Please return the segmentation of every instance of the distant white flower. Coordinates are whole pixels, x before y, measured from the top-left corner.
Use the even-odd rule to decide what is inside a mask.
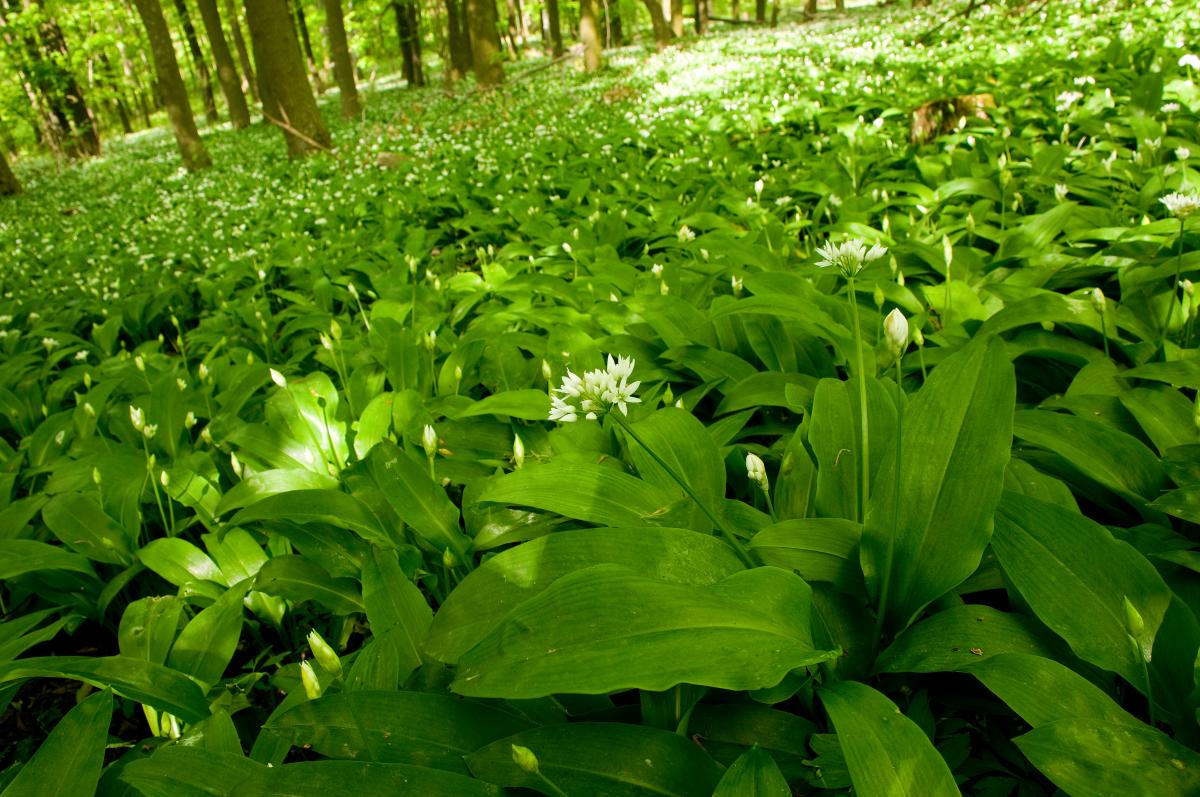
[[[280,388],[285,389],[287,388],[287,379],[277,370],[272,367],[269,371],[271,380]]]
[[[1173,113],[1177,112],[1182,108],[1178,102],[1169,102],[1162,105],[1161,110],[1165,113]]]
[[[679,240],[682,242],[686,242],[693,241],[696,237],[695,233],[687,225],[683,225],[679,230],[677,235]]]
[[[869,262],[876,260],[884,256],[888,252],[886,248],[877,244],[868,249],[862,240],[850,240],[837,245],[830,243],[823,247],[818,247],[817,252],[822,258],[816,265],[821,268],[835,267],[846,277],[854,277]]]
[[[145,417],[142,409],[132,405],[129,408],[131,423],[136,431],[141,432],[145,426]]]
[[[1200,56],[1191,53],[1183,55],[1179,59],[1177,64],[1181,67],[1191,67],[1189,68],[1200,70]]]
[[[1190,191],[1186,193],[1175,192],[1162,197],[1159,201],[1166,206],[1169,212],[1177,218],[1183,219],[1190,216],[1200,209],[1200,194],[1195,191]]]
[[[1085,96],[1081,93],[1076,91],[1067,91],[1060,94],[1055,98],[1058,103],[1055,109],[1060,112],[1064,112],[1070,109],[1070,107]]]
[[[1069,193],[1069,188],[1066,184],[1058,183],[1054,185],[1054,190],[1056,198],[1060,202],[1066,199]]]
[[[59,342],[57,339],[50,337],[44,337],[41,341],[42,346],[46,348],[48,352],[55,349],[59,346]]]
[[[1179,161],[1186,161],[1190,157],[1191,153],[1189,148],[1181,146],[1174,150],[1174,154]]]
[[[596,369],[585,373],[582,377],[570,371],[563,377],[560,387],[555,389],[551,399],[550,420],[565,422],[575,422],[581,412],[588,420],[594,420],[616,407],[623,415],[629,414],[627,405],[642,401],[634,395],[641,381],[628,382],[636,362],[631,358],[619,356],[615,359],[609,354],[606,369]]]
[[[663,269],[663,265],[659,263],[656,263],[651,266],[651,271],[654,277],[658,279],[662,279]]]

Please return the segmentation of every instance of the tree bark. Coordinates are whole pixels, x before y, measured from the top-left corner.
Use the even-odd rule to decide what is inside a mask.
[[[600,69],[603,64],[602,51],[602,33],[599,28],[597,0],[580,0],[580,20],[579,24],[580,38],[584,48],[583,60],[585,72],[594,72]]]
[[[192,23],[185,0],[174,0],[174,4],[179,15],[186,42],[196,71],[196,76],[200,89],[205,111],[206,118],[209,124],[215,124],[220,121],[212,88],[211,76]]]
[[[561,30],[561,24],[558,4],[558,0],[545,0],[547,20],[547,27],[551,42],[551,53],[554,58],[562,57],[564,51]]]
[[[463,0],[444,0],[447,19],[447,45],[449,53],[447,75],[451,83],[460,80],[472,69],[473,60],[470,36]]]
[[[325,90],[324,82],[312,48],[311,40],[304,10],[303,0],[295,0],[293,4],[296,24],[302,48],[313,83],[318,94],[323,94]]]
[[[770,22],[770,27],[773,28],[777,27],[781,8],[781,0],[772,0],[772,10]],[[813,7],[813,13],[816,14],[816,0],[809,0]]]
[[[516,0],[505,0],[506,4],[507,18],[507,27],[509,40],[513,43],[514,49],[523,48],[525,44],[524,36],[519,18],[520,13]]]
[[[709,17],[708,0],[694,0],[695,4],[694,17],[695,30],[698,35],[705,35],[708,29]]]
[[[146,30],[152,52],[158,84],[185,167],[191,172],[211,166],[211,160],[199,135],[188,99],[188,94],[180,73],[173,42],[159,0],[132,0]]]
[[[196,0],[209,42],[222,91],[226,101],[232,125],[236,129],[242,129],[250,125],[249,111],[241,85],[241,81],[226,42],[217,5],[215,0]]]
[[[664,0],[669,3],[670,23],[672,32],[675,37],[679,38],[683,36],[684,23],[683,12],[683,0]]]
[[[48,60],[54,66],[56,91],[71,119],[79,152],[84,155],[95,156],[100,154],[101,148],[99,132],[92,112],[85,101],[84,95],[70,67],[70,55],[61,28],[45,7],[44,0],[35,0],[44,18],[38,28],[45,50],[52,57]]]
[[[766,24],[766,11],[767,5],[766,0],[755,0],[755,22],[759,24]]]
[[[420,44],[419,20],[416,14],[416,3],[407,1],[401,2],[397,0],[391,4],[395,19],[396,27],[402,58],[402,66],[403,74],[409,86],[412,87],[424,85],[424,80]]]
[[[473,58],[473,67],[477,82],[482,87],[491,87],[501,84],[504,80],[504,73],[501,61],[501,48],[493,0],[466,0],[466,16],[469,26]]]
[[[238,9],[233,0],[225,0],[225,7],[231,33],[243,77],[241,86],[244,92],[248,92],[255,103],[259,101],[258,87],[248,49],[246,45],[239,20]]]
[[[358,117],[362,111],[358,96],[353,63],[348,45],[341,0],[323,0],[326,17],[326,30],[330,52],[333,63],[335,80],[339,88],[341,108],[344,118],[351,119]]]
[[[663,14],[662,4],[657,0],[644,0],[644,4],[649,14],[651,22],[656,49],[661,50],[668,46],[672,38],[671,30]]]
[[[20,193],[22,189],[18,180],[12,170],[3,151],[0,151],[0,196],[13,195]]]
[[[263,94],[264,112],[268,120],[282,128],[289,157],[302,157],[331,147],[331,136],[319,110],[306,74],[301,52],[284,0],[245,0],[246,19],[259,72],[260,88]]]

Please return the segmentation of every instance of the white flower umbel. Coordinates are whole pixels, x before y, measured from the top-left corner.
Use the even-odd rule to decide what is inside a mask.
[[[596,369],[585,373],[582,377],[570,371],[563,377],[560,387],[555,389],[551,398],[550,421],[575,422],[581,413],[588,420],[596,420],[614,408],[618,409],[622,415],[628,415],[628,404],[641,403],[635,393],[641,381],[628,382],[636,363],[632,358],[619,356],[615,359],[609,354],[606,369]]]
[[[851,278],[855,276],[864,268],[867,263],[883,257],[888,252],[886,248],[877,244],[868,249],[862,240],[850,240],[837,245],[830,243],[823,247],[818,247],[817,252],[822,258],[816,265],[821,268],[834,267],[846,277]]]
[[[1192,190],[1185,193],[1174,192],[1160,198],[1160,202],[1165,205],[1170,213],[1177,218],[1185,219],[1200,210],[1200,193]]]

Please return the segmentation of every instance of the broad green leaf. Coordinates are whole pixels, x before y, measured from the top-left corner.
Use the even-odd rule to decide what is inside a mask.
[[[809,720],[789,711],[777,710],[756,702],[740,703],[701,703],[695,706],[688,719],[687,733],[694,738],[699,737],[705,750],[721,764],[730,765],[749,747],[758,746],[769,754],[788,779],[797,778],[807,770],[803,760],[809,757],[808,741],[817,727]]]
[[[1045,724],[1014,740],[1021,752],[1056,785],[1068,794],[1092,797],[1159,797],[1200,793],[1200,755],[1153,728],[1086,718],[1067,718]]]
[[[672,583],[700,585],[713,583],[744,568],[731,548],[719,539],[692,531],[662,527],[586,529],[552,534],[509,549],[485,561],[453,590],[435,615],[425,643],[426,651],[439,660],[451,664],[492,631],[513,608],[544,590],[563,575],[601,563],[619,564],[645,576]]]
[[[703,425],[690,413],[673,406],[659,410],[633,424],[634,430],[651,449],[685,480],[698,497],[711,511],[719,499],[724,499],[726,478],[724,462],[720,452]],[[628,438],[627,445],[633,463],[642,479],[656,486],[677,500],[685,499],[686,495],[668,472],[637,442]],[[707,531],[712,529],[712,524],[692,500],[687,502],[692,517],[686,524],[690,527]]]
[[[317,371],[308,374],[302,379],[289,381],[286,388],[275,390],[265,405],[265,413],[269,427],[288,433],[287,449],[293,458],[309,465],[312,470],[324,470],[328,464],[345,463],[348,458],[344,423],[336,420],[339,401],[338,393],[331,380],[325,373]]]
[[[383,441],[373,448],[365,461],[365,465],[376,485],[396,515],[429,545],[439,552],[450,550],[459,561],[467,561],[470,542],[459,529],[459,510],[447,496],[444,489],[430,478],[429,471],[390,441]]]
[[[985,605],[961,605],[936,613],[902,633],[890,647],[881,654],[875,665],[876,672],[918,672],[922,673],[954,671],[977,663],[993,655],[1012,653],[1052,656],[1057,652],[1045,633],[1035,621],[1019,615],[1006,613]]]
[[[399,656],[397,663],[401,670],[398,680],[402,681],[421,664],[423,659],[421,644],[427,633],[434,614],[420,590],[405,576],[393,551],[375,548],[371,557],[364,561],[362,577],[363,602],[373,635],[377,636],[394,631]]]
[[[181,587],[193,581],[212,581],[223,585],[227,581],[220,569],[210,557],[193,544],[177,537],[153,539],[141,548],[137,555],[144,565],[170,583]]]
[[[37,628],[46,619],[62,611],[56,607],[50,609],[33,612],[15,617],[11,620],[0,622],[0,662],[8,661],[15,658],[33,646],[54,638],[73,618],[70,616],[60,617],[46,626]]]
[[[68,712],[58,723],[34,755],[19,771],[0,797],[77,797],[94,794],[101,773],[113,704],[112,692],[102,691],[93,695]]]
[[[851,681],[841,681],[818,691],[835,729],[850,773],[856,795],[863,797],[948,797],[960,794],[946,762],[921,729],[885,696],[863,684]]]
[[[160,748],[150,757],[131,762],[124,767],[120,777],[146,797],[242,797],[243,787],[256,782],[268,767],[238,755],[210,751],[201,747],[187,747],[179,745],[168,745]]]
[[[477,778],[503,786],[532,788],[544,792],[546,788],[537,777],[522,770],[513,762],[512,745],[527,747],[538,759],[539,771],[565,793],[571,795],[604,795],[608,797],[710,797],[722,774],[719,766],[696,745],[686,738],[670,732],[636,725],[597,723],[578,723],[532,729],[495,742],[467,757],[467,765]]]
[[[868,590],[880,601],[884,582],[889,584],[886,611],[888,625],[897,631],[905,627],[928,604],[968,578],[978,566],[991,533],[991,519],[1002,490],[1012,442],[1011,419],[1015,400],[1015,377],[1001,339],[977,340],[944,360],[908,404],[903,417],[900,473],[896,469],[894,445],[884,452],[873,491],[860,549]]]
[[[184,628],[175,641],[168,660],[169,666],[194,678],[200,683],[210,687],[219,681],[235,652],[240,638],[243,622],[243,601],[253,582],[247,579],[226,590],[212,605],[199,612]]]
[[[1145,727],[1142,723],[1126,712],[1110,697],[1085,678],[1058,662],[1040,655],[1025,653],[1005,652],[965,667],[961,670],[974,676],[1033,728],[1064,719],[1098,720],[1111,723]]]
[[[1147,363],[1123,372],[1122,376],[1129,379],[1136,378],[1168,383],[1173,386],[1200,389],[1200,359],[1193,357],[1189,359],[1185,359],[1168,362]]]
[[[744,754],[728,768],[713,793],[712,797],[790,797],[792,793],[782,773],[769,754],[756,746]]]
[[[1007,577],[1042,622],[1066,640],[1078,657],[1119,674],[1140,690],[1146,689],[1140,647],[1148,658],[1170,600],[1170,591],[1151,563],[1131,545],[1114,539],[1106,529],[1081,515],[1059,506],[1008,492],[1000,504],[992,547]],[[1144,625],[1135,644],[1126,625],[1124,602],[1126,598],[1141,616]]]
[[[281,493],[305,490],[337,490],[338,480],[327,474],[300,468],[290,468],[259,471],[245,476],[224,494],[213,511],[214,516],[221,516],[233,510],[252,505],[269,496]]]
[[[188,728],[180,739],[180,744],[192,747],[198,747],[214,753],[225,753],[240,756],[244,754],[236,726],[226,710],[218,709],[210,716]]]
[[[862,528],[857,522],[836,518],[812,518],[782,521],[767,527],[758,532],[751,541],[750,547],[759,557],[764,564],[794,570],[808,582],[821,581],[833,583],[840,590],[853,594],[863,594],[862,576],[857,554]]]
[[[177,716],[187,722],[196,722],[209,715],[208,704],[203,691],[193,680],[178,671],[143,660],[122,656],[97,657],[77,656],[49,656],[20,659],[0,665],[0,684],[33,677],[64,678],[83,681],[99,688],[111,688],[115,693]]]
[[[353,496],[339,490],[314,489],[292,491],[271,495],[240,511],[229,520],[230,525],[244,525],[257,521],[285,520],[302,524],[321,523],[352,530],[368,541],[394,546],[400,540],[394,540],[367,506]]]
[[[1167,492],[1155,501],[1151,506],[1158,510],[1193,523],[1200,523],[1200,484],[1192,484]]]
[[[736,573],[708,587],[671,584],[646,578],[622,567],[605,564],[570,573],[515,609],[487,637],[460,658],[453,689],[463,695],[515,699],[540,697],[557,693],[599,694],[632,688],[663,691],[682,682],[733,690],[766,688],[778,684],[788,672],[834,658],[835,652],[814,649],[810,631],[810,589],[801,578],[785,571],[766,567]]]
[[[133,561],[125,531],[101,507],[92,497],[79,493],[64,493],[52,497],[42,510],[43,520],[54,535],[68,547],[89,558],[104,563],[126,565]]]
[[[318,564],[305,557],[296,555],[276,556],[264,564],[254,582],[254,589],[298,603],[313,600],[336,614],[348,614],[364,611],[359,584],[352,579],[344,577],[333,578]]]
[[[1092,419],[1042,410],[1022,410],[1015,413],[1013,433],[1017,438],[1052,452],[1062,458],[1071,473],[1061,475],[1079,474],[1115,491],[1119,495],[1140,504],[1157,496],[1164,481],[1164,473],[1158,458],[1137,439]]]
[[[412,764],[468,774],[463,757],[492,742],[527,729],[530,724],[515,715],[497,708],[446,695],[398,691],[356,691],[331,694],[303,703],[280,715],[273,716],[266,727],[272,730],[289,734],[296,745],[310,745],[317,753],[334,758]]]
[[[325,797],[362,797],[366,795],[397,795],[410,794],[422,797],[501,797],[502,791],[494,786],[456,773],[410,765],[348,761],[313,761],[296,763],[262,770],[252,782],[241,785],[231,797],[295,797],[299,795],[321,795]]]
[[[34,573],[44,570],[66,570],[94,576],[92,565],[87,558],[59,546],[26,539],[0,540],[0,579],[6,580],[29,573]]]
[[[817,464],[816,487],[813,510],[818,516],[859,521],[861,517],[860,497],[862,462],[861,420],[857,382],[823,378],[817,385],[808,426],[808,440]],[[867,399],[870,423],[870,467],[872,479],[883,472],[886,465],[882,459],[895,432],[896,406],[883,384],[871,377],[867,382]]]
[[[601,465],[550,462],[536,467],[525,467],[489,482],[476,498],[480,501],[526,506],[552,512],[567,517],[607,526],[633,526],[645,524],[648,519],[665,512],[673,500],[670,494],[644,480]]]
[[[466,418],[493,414],[534,421],[545,420],[548,416],[550,405],[548,394],[544,390],[530,389],[508,390],[488,397],[474,403],[464,410],[456,413],[456,418]]]
[[[129,604],[122,616],[118,631],[119,650],[122,656],[143,659],[157,665],[165,664],[172,645],[179,630],[179,623],[183,606],[182,601],[174,596],[157,596],[140,599]]]

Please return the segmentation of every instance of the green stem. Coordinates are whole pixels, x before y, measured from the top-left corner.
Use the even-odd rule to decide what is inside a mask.
[[[617,412],[608,413],[627,434],[646,451],[655,462],[673,479],[703,512],[713,524],[725,537],[738,556],[747,567],[755,567],[755,562],[736,536],[703,500],[698,496],[687,482],[661,457],[650,447],[624,416]]]
[[[866,379],[867,375],[864,357],[860,322],[856,299],[855,280],[852,275],[847,277],[853,329],[855,336],[857,351],[857,364],[859,387],[861,434],[861,464],[860,521],[865,519],[865,514],[870,492],[869,418]]]
[[[1166,312],[1160,333],[1160,339],[1159,343],[1165,354],[1165,343],[1171,316],[1173,311],[1176,292],[1178,287],[1182,264],[1184,229],[1184,219],[1180,217],[1180,232],[1177,250],[1177,259],[1175,274],[1170,286]]]
[[[1103,343],[1106,358],[1111,359],[1107,329],[1106,313],[1104,309],[1101,309],[1099,313],[1101,322]]]
[[[551,796],[554,797],[569,797],[563,790],[550,780],[539,770],[536,774],[544,786],[548,789]]]
[[[902,407],[898,405],[897,410],[896,434],[895,443],[896,461],[893,490],[892,527],[888,540],[887,548],[880,592],[880,599],[875,626],[875,649],[877,653],[882,643],[883,628],[889,603],[892,571],[894,563],[895,543],[900,524],[900,491],[898,481],[901,473],[902,461],[902,432],[903,428]],[[901,386],[901,362],[897,358],[896,367],[897,386]]]
[[[769,489],[763,487],[762,491],[765,497],[769,516],[773,522],[776,522],[776,516],[771,495]]]
[[[1140,645],[1135,642],[1134,645],[1141,663],[1142,670],[1146,691],[1149,724],[1152,728],[1156,727],[1157,721],[1157,714],[1153,696],[1150,676],[1147,662],[1140,649]]]

